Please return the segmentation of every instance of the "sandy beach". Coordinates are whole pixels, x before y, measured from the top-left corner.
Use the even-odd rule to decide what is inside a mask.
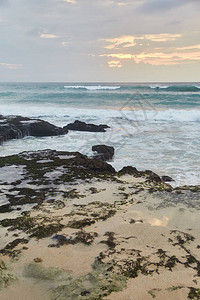
[[[200,295],[199,284],[200,269],[199,206],[200,187],[191,187],[173,188],[169,185],[160,181],[153,180],[145,173],[140,175],[130,171],[124,172],[104,175],[100,173],[92,178],[79,179],[63,184],[58,184],[60,191],[69,191],[61,198],[58,192],[53,198],[44,197],[44,200],[33,208],[17,216],[15,210],[1,214],[1,224],[0,231],[1,241],[0,274],[1,300],[18,299],[44,300],[53,299],[130,299],[142,300],[157,299],[199,299]],[[56,167],[50,173],[56,175]]]

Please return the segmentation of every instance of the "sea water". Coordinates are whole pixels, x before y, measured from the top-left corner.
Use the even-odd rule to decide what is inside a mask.
[[[124,166],[130,165],[142,170],[149,169],[161,175],[168,175],[174,178],[177,185],[192,184],[190,185],[200,184],[200,157],[199,153],[200,143],[199,135],[200,129],[200,83],[162,83],[155,84],[109,83],[5,83],[0,83],[0,115],[18,115],[43,119],[58,126],[64,126],[76,120],[97,124],[106,124],[111,127],[104,133],[98,133],[71,131],[67,134],[62,136],[37,138],[33,137],[26,137],[20,140],[9,141],[0,146],[0,157],[30,150],[53,149],[67,151],[78,151],[87,155],[92,155],[91,146],[98,144],[105,144],[115,147],[115,156],[111,164],[118,170]]]

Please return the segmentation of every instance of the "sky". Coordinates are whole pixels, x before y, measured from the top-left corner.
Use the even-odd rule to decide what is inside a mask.
[[[26,82],[37,81],[85,82],[200,82],[200,0],[70,0],[0,0],[0,82],[19,81]]]

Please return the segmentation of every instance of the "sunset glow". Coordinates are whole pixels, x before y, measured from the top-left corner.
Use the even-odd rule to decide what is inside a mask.
[[[1,39],[0,56],[2,60],[0,67],[0,80],[5,81],[11,80],[16,81],[41,81],[110,81],[147,81],[172,80],[176,81],[199,80],[200,61],[199,18],[200,1],[172,0],[167,1],[155,0],[101,0],[97,1],[91,0],[66,0],[32,1],[22,0],[18,1],[2,0],[0,4]]]

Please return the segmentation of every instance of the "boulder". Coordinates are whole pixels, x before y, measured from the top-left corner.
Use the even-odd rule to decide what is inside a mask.
[[[64,129],[77,131],[81,131],[96,132],[105,132],[105,129],[110,127],[107,125],[99,124],[101,125],[89,124],[88,124],[84,122],[76,120],[74,123],[71,123],[67,125],[64,127],[62,128]]]
[[[161,177],[162,181],[166,182],[170,182],[175,181],[174,179],[169,176],[165,176],[165,175]]]
[[[157,174],[150,170],[146,170],[145,172],[144,170],[144,174],[148,177],[146,178],[150,181],[161,182],[162,181],[160,177],[160,176],[157,175]]]
[[[65,134],[69,131],[66,129],[61,128],[54,125],[50,123],[45,121],[39,120],[39,121],[32,123],[29,124],[29,135],[37,137],[50,136],[55,136]]]
[[[128,174],[133,176],[137,178],[138,177],[146,177],[146,180],[151,181],[158,182],[162,182],[161,178],[157,174],[150,170],[142,171],[138,171],[135,167],[129,166],[125,166],[127,167],[123,167],[118,173],[121,175],[123,175]]]
[[[142,176],[141,172],[136,169],[135,167],[130,166],[126,166],[122,168],[119,172],[120,175],[126,175],[124,174],[132,175],[136,177],[140,177]]]
[[[39,119],[35,119],[18,116],[8,116],[6,117],[0,116],[0,144],[1,144],[5,141],[13,139],[18,139],[22,138],[26,136],[34,136],[38,137],[49,136],[55,136],[63,134],[67,134],[68,130],[63,128],[58,127],[48,122]]]
[[[98,153],[98,154],[94,156],[95,158],[103,161],[107,161],[112,159],[114,155],[114,147],[105,145],[94,145],[96,146],[92,146],[92,151],[94,151]]]

